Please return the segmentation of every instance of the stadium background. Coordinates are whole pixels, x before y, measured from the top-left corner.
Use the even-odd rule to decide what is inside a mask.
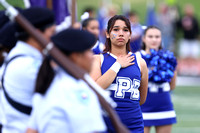
[[[200,95],[199,97],[200,91],[200,81],[198,77],[194,78],[196,79],[186,77],[184,80],[184,85],[181,78],[178,78],[178,81],[176,89],[172,92],[172,98],[174,103],[174,107],[176,111],[178,123],[173,126],[173,128],[172,133],[199,133],[200,131]],[[131,9],[136,11],[139,13],[140,21],[143,25],[145,22],[146,15],[147,9],[147,0],[129,0]],[[166,1],[170,4],[177,4],[181,13],[183,12],[183,6],[187,3],[189,3],[193,5],[195,10],[195,14],[200,22],[200,1],[198,0],[168,0]],[[77,0],[77,15],[79,19],[80,17],[83,12],[84,8],[89,6],[93,7],[97,10],[98,10],[101,0]],[[13,5],[24,8],[23,1],[21,0],[9,0],[7,1]],[[112,0],[112,4],[113,3],[117,4],[120,8],[120,12],[122,12],[122,8],[121,8],[124,1],[129,1],[127,0]],[[155,0],[155,10],[159,9],[158,8],[158,3],[164,1],[162,0]],[[155,132],[152,128],[151,133]],[[1,5],[0,9],[2,9]]]

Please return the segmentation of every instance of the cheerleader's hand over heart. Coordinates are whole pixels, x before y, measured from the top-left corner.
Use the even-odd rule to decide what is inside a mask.
[[[135,57],[130,54],[123,56],[118,56],[117,61],[119,63],[120,63],[122,68],[123,68],[127,67],[136,63],[132,62],[135,60]]]

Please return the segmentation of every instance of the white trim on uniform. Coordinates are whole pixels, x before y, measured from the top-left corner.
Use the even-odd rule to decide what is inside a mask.
[[[173,110],[169,111],[158,112],[148,113],[142,113],[143,115],[143,119],[145,120],[149,120],[164,119],[176,117],[175,111]]]
[[[140,58],[142,58],[140,52],[136,52],[135,54],[137,61],[138,66],[141,72],[141,69]]]
[[[101,67],[104,61],[104,57],[103,54],[100,54],[100,61],[101,59],[100,63],[101,61]]]
[[[135,54],[137,56],[141,58],[142,58],[141,54],[138,50]]]
[[[109,52],[106,53],[110,54],[113,58],[117,59],[117,56]]]
[[[148,81],[150,82],[148,82],[149,92],[154,93],[158,93],[159,92],[159,88],[162,88],[162,91],[165,92],[169,92],[170,90],[170,86],[169,82],[166,82],[159,84],[152,82]]]

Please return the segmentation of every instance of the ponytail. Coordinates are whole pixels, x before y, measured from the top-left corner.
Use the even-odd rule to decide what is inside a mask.
[[[49,57],[46,57],[43,61],[43,62],[38,73],[38,75],[36,81],[35,92],[42,94],[45,94],[51,83],[53,79],[55,74],[53,69],[50,64],[50,60]]]

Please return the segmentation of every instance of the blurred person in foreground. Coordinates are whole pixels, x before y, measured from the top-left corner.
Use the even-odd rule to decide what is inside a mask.
[[[86,83],[81,79],[77,79],[57,65],[50,56],[45,58],[42,64],[38,74],[35,91],[36,91],[33,100],[33,109],[27,131],[27,133],[89,133],[93,133],[104,132],[106,129],[102,116],[101,108],[98,99],[96,95]],[[68,29],[61,32],[52,37],[52,41],[56,47],[62,51],[64,55],[68,57],[73,63],[81,68],[87,72],[90,72],[93,60],[93,53],[90,48],[93,46],[96,41],[95,37],[91,33],[82,30]]]
[[[5,10],[1,11],[0,12],[0,67],[3,64],[4,60],[12,48],[16,45],[17,39],[15,35],[16,31],[15,23],[14,22],[10,22],[8,18],[5,14]],[[16,8],[20,13],[22,10],[23,9],[17,8]]]
[[[2,116],[1,120],[2,128],[2,133],[24,133],[26,129],[27,125],[27,121],[29,120],[29,116],[32,109],[32,98],[34,91],[36,77],[41,63],[43,59],[42,53],[42,49],[36,40],[25,31],[21,27],[19,24],[16,24],[16,29],[17,41],[16,46],[12,48],[5,60],[5,61],[1,68],[0,72],[1,78],[2,88],[0,99],[0,116]],[[45,39],[50,40],[50,37],[54,34],[55,30],[54,16],[53,12],[46,8],[33,7],[35,8],[29,8],[22,11],[22,15],[34,26],[38,32],[40,32]]]
[[[7,23],[1,28],[0,29],[0,38],[1,36],[0,41],[0,67],[3,64],[4,60],[8,54],[10,50],[14,47],[17,41],[17,40],[14,34],[15,34],[16,30],[15,32],[15,27],[13,22],[9,22]]]

